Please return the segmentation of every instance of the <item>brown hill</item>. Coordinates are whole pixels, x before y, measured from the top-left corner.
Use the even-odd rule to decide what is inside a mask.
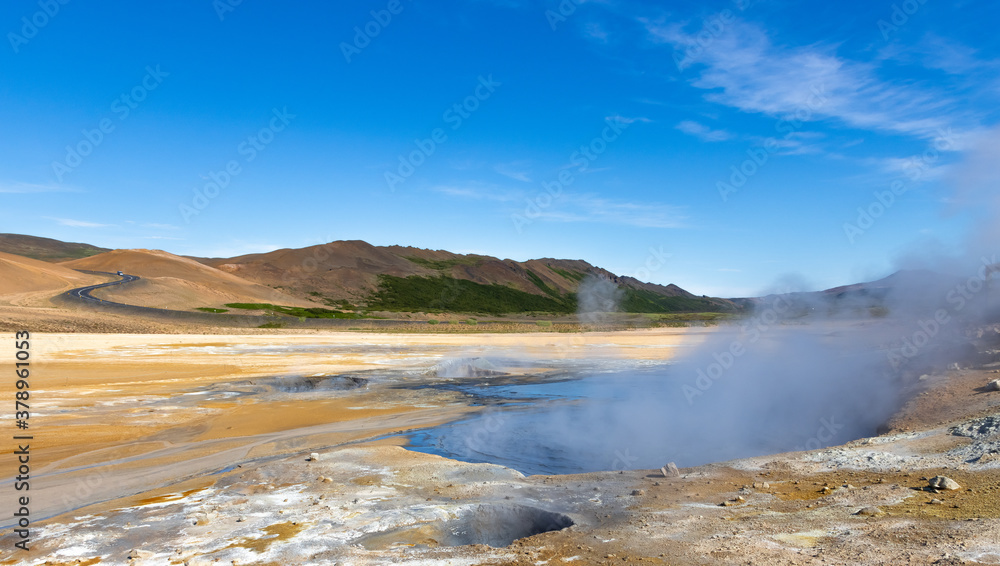
[[[48,299],[72,288],[104,282],[107,278],[83,274],[67,267],[21,256],[0,252],[0,303],[22,306],[49,306]]]
[[[108,251],[108,249],[98,247],[83,243],[70,243],[48,238],[14,234],[0,234],[0,252],[8,253],[50,262],[57,262],[87,257]]]
[[[220,307],[227,303],[268,303],[292,306],[318,306],[310,301],[301,300],[271,288],[245,280],[190,259],[158,250],[135,249],[131,250],[115,250],[90,257],[66,262],[59,265],[78,269],[112,272],[120,271],[139,276],[142,280],[126,286],[105,288],[94,292],[94,296],[135,305],[177,309],[189,309],[201,307]]]
[[[625,290],[633,300],[630,304],[649,304],[649,298],[663,297],[702,302],[709,309],[733,309],[731,302],[715,299],[706,301],[674,285],[665,286],[642,282],[630,277],[619,276],[581,260],[536,259],[523,262],[486,256],[457,254],[446,251],[397,246],[379,247],[357,240],[341,241],[298,249],[285,249],[230,258],[194,258],[203,263],[253,282],[276,287],[301,298],[321,297],[330,301],[346,300],[351,303],[364,303],[380,286],[380,276],[386,275],[404,278],[411,276],[452,278],[487,285],[499,285],[533,295],[554,298],[566,302],[587,275],[595,275],[609,279]]]

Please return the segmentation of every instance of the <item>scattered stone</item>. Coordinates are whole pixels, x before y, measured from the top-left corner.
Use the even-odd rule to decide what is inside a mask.
[[[935,498],[930,501],[929,504],[934,505],[943,505],[945,501],[938,499]]]
[[[929,487],[939,490],[956,490],[962,487],[954,480],[945,476],[935,476],[929,480]]]
[[[320,457],[321,456],[317,453],[311,453],[309,457],[308,461],[318,461]]]
[[[957,363],[953,363],[948,366],[949,371],[950,370],[957,371],[961,369],[960,365]]]
[[[751,486],[755,489],[769,489],[770,485],[766,482],[754,482]]]
[[[953,435],[979,439],[991,436],[1000,432],[1000,416],[990,416],[963,424],[952,428],[951,431]]]
[[[874,506],[869,506],[861,509],[854,515],[861,516],[870,517],[879,516],[885,513],[879,508]]]
[[[631,492],[632,497],[633,496],[640,496],[645,495],[645,491],[641,489],[636,489]]]
[[[851,489],[856,489],[854,488],[856,487],[851,484],[847,483],[843,485],[843,487],[850,490]]]
[[[660,468],[660,470],[664,477],[679,477],[680,473],[678,468],[674,462],[671,462]]]
[[[990,382],[987,386],[987,390],[990,391],[1000,391],[1000,380],[995,380]]]

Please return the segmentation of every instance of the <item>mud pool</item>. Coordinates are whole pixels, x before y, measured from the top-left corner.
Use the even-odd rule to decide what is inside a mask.
[[[889,403],[858,404],[856,392],[813,384],[790,385],[770,403],[740,399],[742,387],[717,388],[693,403],[683,394],[679,368],[667,363],[615,370],[575,369],[533,377],[472,379],[428,386],[457,390],[470,397],[470,404],[486,406],[478,415],[407,434],[407,448],[467,462],[500,464],[528,475],[549,475],[637,469],[656,469],[671,461],[683,468],[761,455],[821,448],[876,434],[876,429],[889,414]]]

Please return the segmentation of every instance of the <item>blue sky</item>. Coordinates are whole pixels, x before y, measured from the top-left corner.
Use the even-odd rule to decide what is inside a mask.
[[[286,4],[201,0],[155,5],[71,0],[9,1],[0,10],[5,43],[0,50],[0,230],[114,247],[155,248],[188,255],[229,256],[350,238],[519,259],[546,257],[582,259],[616,272],[715,296],[755,295],[789,279],[813,290],[884,276],[924,250],[960,250],[983,220],[981,202],[956,196],[956,187],[994,162],[982,154],[996,146],[1000,87],[1000,7],[990,1],[790,2],[776,0],[696,2],[485,0],[418,2],[410,0]]]

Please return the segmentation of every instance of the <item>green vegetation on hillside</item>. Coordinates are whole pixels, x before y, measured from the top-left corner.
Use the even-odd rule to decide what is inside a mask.
[[[372,310],[415,312],[447,312],[505,314],[534,312],[556,314],[569,314],[577,311],[577,297],[575,293],[561,294],[547,285],[534,272],[528,271],[529,278],[549,296],[540,296],[498,284],[487,285],[446,276],[430,277],[417,276],[401,277],[379,274],[378,287],[368,298],[368,308]],[[629,313],[706,313],[727,311],[724,305],[707,298],[678,296],[672,297],[660,295],[651,291],[623,288],[622,311]]]
[[[445,276],[433,277],[410,276],[405,278],[379,274],[377,290],[369,297],[368,308],[374,310],[420,312],[457,312],[499,314],[530,312],[541,312],[564,314],[575,312],[576,304],[574,295],[568,295],[562,300],[540,296],[497,284],[486,285]]]
[[[552,266],[548,266],[551,270],[568,279],[574,280],[580,282],[585,276],[585,274],[579,272],[571,271]]]
[[[200,307],[195,309],[196,310],[209,313],[214,313],[219,314],[229,312],[228,309],[223,309],[207,307]]]
[[[726,310],[723,306],[709,299],[696,297],[673,296],[673,297],[660,295],[647,290],[625,288],[621,306],[621,311],[633,313],[658,313],[681,312],[718,312]]]
[[[266,303],[229,303],[224,306],[235,309],[254,310],[264,310],[270,313],[283,314],[300,318],[347,319],[359,319],[364,317],[355,313],[348,313],[322,308],[313,308],[291,307],[275,305]]]
[[[526,270],[527,275],[536,286],[544,292],[557,300],[561,300],[563,298],[559,291],[550,287],[536,274],[530,270]]]

